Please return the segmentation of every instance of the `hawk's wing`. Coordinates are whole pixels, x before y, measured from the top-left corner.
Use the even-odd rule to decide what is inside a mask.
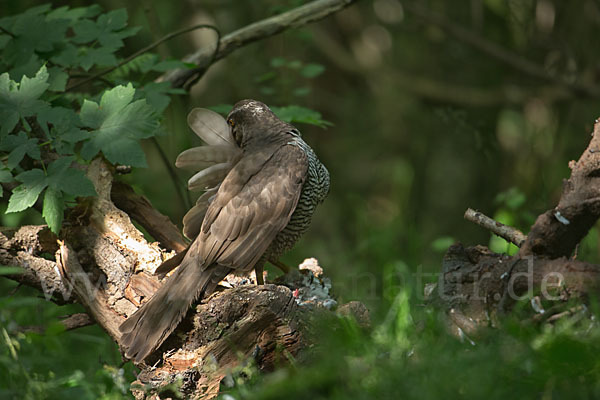
[[[213,264],[217,264],[245,271],[251,269],[267,249],[277,234],[286,227],[297,204],[308,170],[308,161],[305,152],[293,145],[285,145],[277,149],[269,158],[268,153],[260,152],[242,158],[225,178],[205,215],[201,230],[190,250],[198,255],[204,269]]]

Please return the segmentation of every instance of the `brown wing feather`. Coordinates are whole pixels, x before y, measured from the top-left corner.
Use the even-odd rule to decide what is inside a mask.
[[[264,253],[275,237],[288,223],[297,204],[308,169],[308,161],[304,152],[294,145],[285,145],[278,149],[269,157],[267,153],[252,159],[240,161],[223,182],[214,200],[208,208],[199,237],[199,250],[205,266],[216,264],[233,267],[242,271],[251,269]]]

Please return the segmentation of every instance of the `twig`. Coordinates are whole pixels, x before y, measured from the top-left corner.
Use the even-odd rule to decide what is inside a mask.
[[[59,321],[59,324],[63,325],[66,331],[73,330],[78,328],[87,326],[95,324],[95,321],[91,319],[89,315],[85,313],[77,313],[69,316]],[[46,331],[46,327],[42,326],[26,326],[28,327],[23,327],[18,331],[25,332],[32,332],[42,334]]]
[[[558,305],[543,313],[536,314],[527,321],[552,323],[566,316],[573,315],[579,312],[584,311],[584,312],[588,309],[583,305],[579,305],[560,312],[554,312],[562,308],[562,304],[558,304]]]
[[[600,87],[588,83],[584,84],[569,81],[563,76],[550,74],[541,66],[482,37],[479,33],[471,31],[454,23],[448,19],[444,17],[418,5],[406,2],[402,4],[406,10],[419,18],[429,23],[434,24],[459,40],[519,71],[528,75],[547,81],[553,82],[569,89],[574,92],[591,97],[600,97]]]
[[[1,32],[10,36],[13,38],[17,37],[16,36],[16,35],[4,28],[0,26],[0,32]]]
[[[517,229],[503,224],[481,213],[470,208],[468,208],[464,214],[464,218],[486,229],[512,243],[519,247],[524,243],[527,238],[527,236]]]
[[[574,315],[583,311],[582,315],[587,309],[584,305],[581,305],[574,307],[560,313],[551,316],[545,321],[549,323],[555,322],[560,319],[566,316],[569,316]]]
[[[88,83],[121,67],[141,55],[149,51],[163,43],[177,36],[199,29],[211,29],[217,34],[217,44],[220,40],[220,32],[215,26],[204,24],[199,24],[194,26],[186,28],[167,34],[162,38],[151,44],[135,52],[125,59],[120,62],[116,65],[99,72],[87,78],[72,85],[65,90],[67,92],[73,89]]]
[[[346,7],[357,0],[316,0],[281,14],[248,25],[225,36],[219,41],[218,49],[201,49],[185,57],[184,61],[196,64],[198,68],[191,70],[179,70],[169,71],[157,80],[171,82],[173,87],[189,87],[198,80],[213,63],[225,57],[237,49],[255,41],[269,37],[291,28],[295,28],[321,19]],[[213,52],[215,57],[210,57]]]
[[[192,206],[190,197],[189,195],[189,191],[185,190],[185,195],[181,188],[183,187],[187,187],[187,184],[182,182],[172,165],[157,139],[152,136],[151,140],[157,151],[163,164],[167,170],[169,174],[174,185],[174,189],[181,204],[184,209],[188,209]]]
[[[72,78],[79,78],[96,79],[103,82],[104,83],[109,87],[113,87],[113,82],[107,79],[102,76],[96,76],[99,74],[83,73],[77,73],[69,75],[70,80]]]

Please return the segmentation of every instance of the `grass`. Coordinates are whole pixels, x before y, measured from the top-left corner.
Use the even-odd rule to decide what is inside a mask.
[[[351,320],[344,318],[332,318],[318,322],[316,330],[320,340],[307,358],[295,367],[289,367],[264,376],[252,374],[249,380],[238,379],[236,385],[226,391],[228,399],[307,399],[424,399],[457,398],[515,399],[596,398],[600,396],[600,360],[597,355],[600,348],[600,327],[590,311],[563,319],[554,325],[546,324],[525,324],[515,318],[506,320],[500,329],[485,328],[474,342],[460,340],[449,334],[441,313],[433,309],[420,306],[411,300],[407,289],[398,293],[386,318],[367,331],[361,329]]]
[[[595,318],[597,307],[592,306],[577,314],[563,318],[554,324],[522,323],[523,316],[534,312],[526,302],[498,329],[484,328],[472,342],[449,335],[443,313],[423,303],[414,295],[415,290],[407,280],[406,285],[392,293],[381,304],[382,314],[374,313],[372,326],[364,330],[351,318],[332,315],[318,317],[311,323],[310,340],[316,345],[272,373],[261,373],[250,363],[229,374],[222,385],[224,399],[372,399],[428,399],[451,398],[522,399],[598,398],[600,393],[600,328]],[[34,290],[20,289],[17,296],[0,297],[0,399],[129,399],[128,383],[135,380],[130,362],[122,367],[118,351],[108,336],[97,327],[88,327],[69,332],[62,331],[55,322],[59,315],[81,311],[77,305],[57,306],[40,299]],[[45,334],[21,333],[19,327],[33,324],[46,326]],[[14,285],[6,281],[0,281],[4,294]]]

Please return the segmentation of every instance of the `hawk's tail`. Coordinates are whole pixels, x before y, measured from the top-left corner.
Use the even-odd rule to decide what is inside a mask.
[[[150,300],[141,307],[124,322],[120,325],[119,329],[122,333],[121,344],[125,350],[125,356],[137,362],[141,361],[158,348],[177,326],[193,302],[197,299],[211,294],[219,282],[230,272],[229,268],[216,265],[207,268],[203,270],[194,256],[188,254],[184,259],[176,272],[159,289]]]

